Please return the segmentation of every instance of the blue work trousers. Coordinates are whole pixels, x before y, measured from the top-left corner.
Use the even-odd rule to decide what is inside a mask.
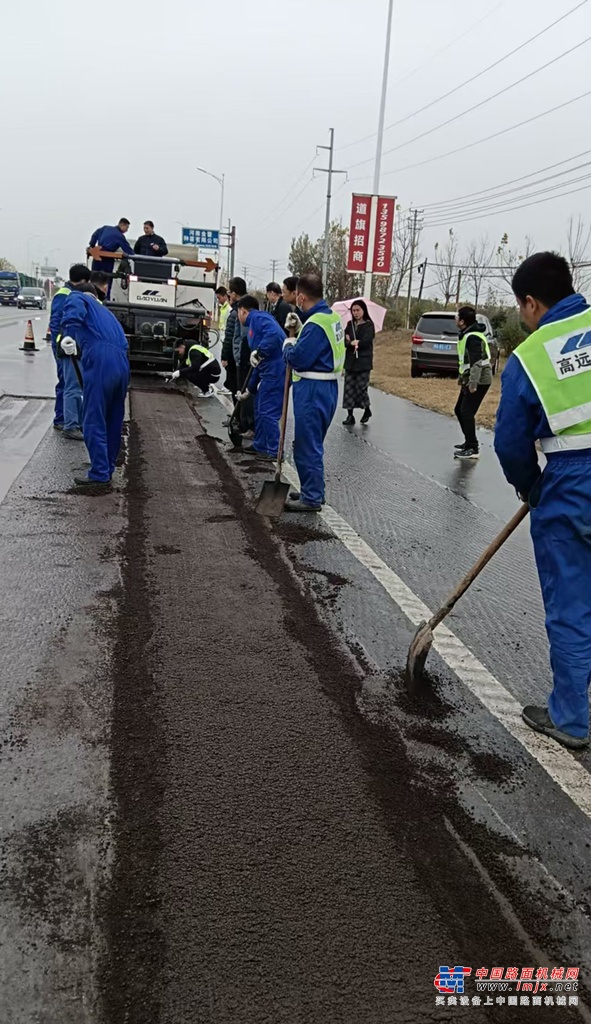
[[[293,403],[295,424],[293,452],[300,483],[301,501],[308,505],[319,506],[324,499],[325,493],[324,464],[324,440],[338,404],[338,384],[336,380],[314,380],[302,378],[293,384]]]
[[[91,467],[88,474],[89,479],[99,482],[107,482],[112,478],[121,444],[126,394],[129,378],[129,367],[127,356],[116,350],[112,354],[112,358],[108,357],[91,365],[88,369],[84,367],[84,390],[83,425],[84,439],[90,455]]]
[[[285,364],[282,358],[279,362],[279,372],[268,376],[262,375],[254,400],[255,426],[255,432],[253,447],[258,451],[276,458],[278,453],[280,426],[279,426],[282,413],[284,387],[285,381]]]
[[[83,406],[83,392],[76,373],[72,357],[66,357],[59,360],[63,365],[64,388],[63,395],[63,422],[64,430],[82,430]]]
[[[64,420],[63,400],[64,386],[63,360],[57,356],[57,348],[56,343],[52,340],[51,344],[52,350],[56,364],[57,376],[57,381],[55,389],[54,424],[63,426]]]
[[[546,469],[531,495],[531,531],[545,608],[554,686],[547,705],[551,719],[558,728],[576,737],[587,736],[589,729],[589,686],[591,679],[591,450],[578,453],[559,453],[550,455]]]

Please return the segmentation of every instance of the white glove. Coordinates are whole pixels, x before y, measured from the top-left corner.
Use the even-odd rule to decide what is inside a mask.
[[[254,350],[251,354],[250,359],[250,365],[254,368],[258,367],[261,362],[263,361],[264,357],[258,350]]]
[[[239,402],[243,402],[247,400],[247,399],[251,397],[251,395],[249,391],[245,391],[237,394],[237,401]]]
[[[75,340],[69,336],[63,337],[60,342],[60,345],[62,353],[67,356],[71,356],[76,355],[77,351],[77,345]]]
[[[180,376],[180,369],[179,371],[178,369],[174,371],[171,376],[171,380],[175,380],[179,378]]]
[[[295,329],[297,335],[301,330],[303,325],[299,317],[296,313],[292,311],[287,316],[285,322],[285,330],[288,331],[291,329]]]
[[[296,339],[290,338],[289,338],[284,341],[283,346],[283,350],[284,352],[287,347],[294,346],[296,343]]]

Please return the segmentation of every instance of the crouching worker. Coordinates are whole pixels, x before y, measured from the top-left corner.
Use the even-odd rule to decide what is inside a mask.
[[[283,329],[272,314],[260,311],[257,299],[247,294],[238,301],[238,315],[241,325],[246,327],[249,346],[251,351],[250,362],[252,368],[248,381],[248,389],[239,394],[238,399],[242,402],[254,394],[255,430],[252,448],[242,450],[266,461],[272,461],[277,458],[280,432],[279,425],[282,413],[286,368],[283,356],[283,346],[286,336]]]
[[[63,308],[61,348],[65,355],[80,357],[84,388],[82,429],[91,464],[87,477],[74,479],[79,488],[89,488],[91,493],[109,490],[121,444],[125,400],[129,379],[128,345],[123,329],[113,314],[98,301],[96,290],[92,284],[82,284],[68,296]]]
[[[196,343],[188,345],[183,341],[175,345],[181,366],[172,373],[170,380],[187,379],[201,391],[200,397],[212,397],[215,392],[212,385],[218,381],[221,375],[221,366],[210,350],[204,346]]]

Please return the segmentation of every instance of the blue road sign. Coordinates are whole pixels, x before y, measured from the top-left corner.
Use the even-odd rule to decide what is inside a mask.
[[[219,230],[200,229],[194,228],[183,227],[182,232],[182,245],[189,245],[201,248],[206,248],[219,250]]]

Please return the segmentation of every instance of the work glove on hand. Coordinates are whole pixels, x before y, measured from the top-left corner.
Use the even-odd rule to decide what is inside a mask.
[[[237,394],[237,401],[240,402],[245,402],[249,397],[250,399],[251,395],[249,391],[244,391]]]
[[[178,370],[174,370],[169,379],[169,383],[180,378],[180,370],[176,369]]]
[[[293,346],[296,344],[296,339],[290,338],[289,338],[284,341],[283,346],[283,350],[285,353],[286,348]]]
[[[261,362],[263,361],[264,357],[258,350],[254,350],[251,354],[250,359],[250,365],[254,368],[258,367]]]
[[[297,336],[302,329],[303,325],[297,313],[293,312],[288,313],[285,322],[285,331],[295,330]]]
[[[77,353],[77,346],[76,342],[71,336],[66,336],[60,340],[60,344],[61,350],[64,355],[69,356],[75,356]]]

